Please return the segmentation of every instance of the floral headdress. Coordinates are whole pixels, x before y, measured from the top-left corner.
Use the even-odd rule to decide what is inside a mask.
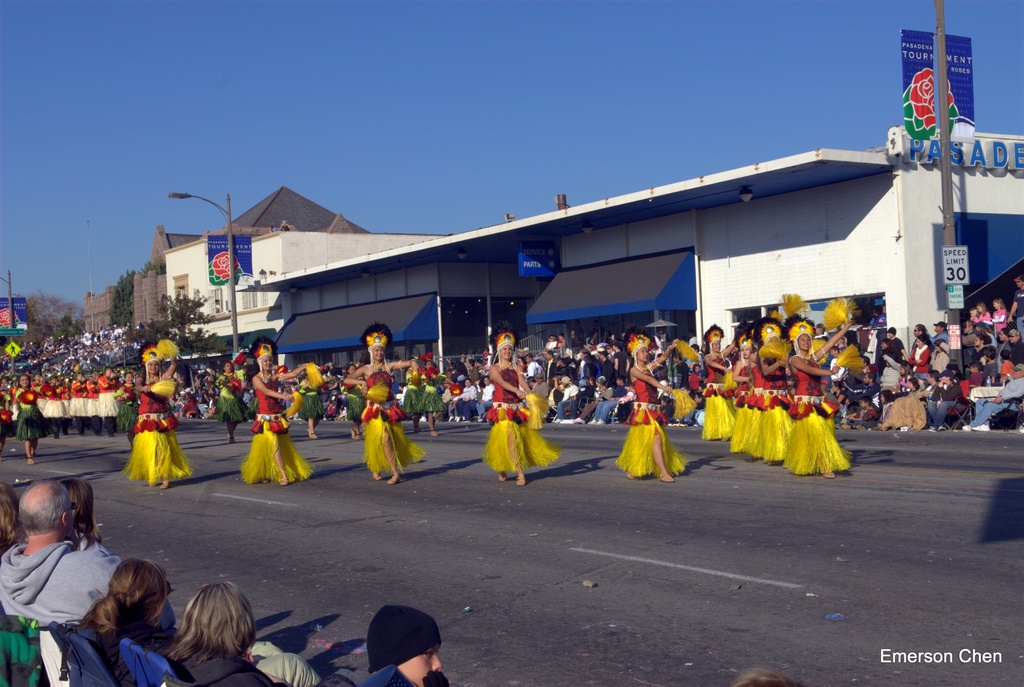
[[[635,357],[638,351],[642,348],[649,348],[651,340],[644,332],[640,326],[632,323],[627,329],[625,333],[626,345],[627,350],[631,355]]]
[[[386,324],[375,322],[369,325],[364,331],[361,338],[364,347],[368,350],[378,346],[385,350],[393,338],[391,330]]]
[[[266,337],[259,337],[254,340],[250,350],[250,354],[258,363],[260,359],[266,356],[271,356],[275,361],[277,356],[277,347],[274,341]]]

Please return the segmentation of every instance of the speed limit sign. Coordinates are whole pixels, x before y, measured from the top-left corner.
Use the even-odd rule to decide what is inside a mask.
[[[943,283],[948,286],[958,284],[963,285],[970,284],[968,253],[968,246],[942,246],[942,261]]]

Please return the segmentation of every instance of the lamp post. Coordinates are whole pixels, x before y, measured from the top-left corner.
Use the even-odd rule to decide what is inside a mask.
[[[186,199],[195,198],[206,202],[214,206],[224,214],[226,221],[228,244],[230,278],[229,285],[232,338],[232,357],[238,354],[238,332],[236,298],[236,276],[230,194],[226,194],[226,209],[212,200],[186,193],[169,193],[168,197],[172,199]]]
[[[8,288],[8,317],[9,327],[14,328],[15,326],[15,321],[13,300],[11,280],[11,273],[8,269],[6,281],[0,276],[0,280],[5,281]]]

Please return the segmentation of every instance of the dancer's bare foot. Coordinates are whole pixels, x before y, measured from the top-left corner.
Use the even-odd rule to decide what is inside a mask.
[[[516,481],[517,486],[525,486],[527,483],[525,476],[519,476]]]
[[[498,480],[501,482],[505,482],[507,479],[507,473],[503,472],[499,472],[498,475]]]
[[[233,444],[237,442],[233,436],[229,436],[228,438],[228,442],[229,444]]]
[[[279,485],[282,486],[287,486],[289,485],[289,481],[286,479],[282,479],[279,481]]]
[[[170,486],[169,479],[165,479],[161,484],[159,488],[162,490],[167,490]]]
[[[308,433],[309,438],[312,439],[318,439],[318,436],[312,431]]]
[[[399,476],[396,472],[387,482],[388,485],[393,485],[397,484],[401,481]]]
[[[636,478],[635,476],[629,473],[626,473],[627,478],[630,480],[635,480]]]
[[[661,474],[663,475],[659,476],[659,480],[666,483],[673,483],[675,482],[674,478],[667,474]]]
[[[27,460],[27,464],[31,465],[35,464],[35,460],[34,457],[30,456]]]
[[[437,437],[438,435],[437,431],[431,430],[430,435],[433,437]]]
[[[822,477],[828,479],[835,479],[836,477],[835,473],[831,471],[826,472],[822,473]]]
[[[382,481],[383,478],[379,472],[374,472],[372,473],[374,481]]]

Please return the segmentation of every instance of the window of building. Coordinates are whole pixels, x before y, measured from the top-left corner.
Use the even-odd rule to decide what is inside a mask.
[[[180,275],[173,278],[173,292],[175,298],[185,298],[189,296],[188,275]]]

